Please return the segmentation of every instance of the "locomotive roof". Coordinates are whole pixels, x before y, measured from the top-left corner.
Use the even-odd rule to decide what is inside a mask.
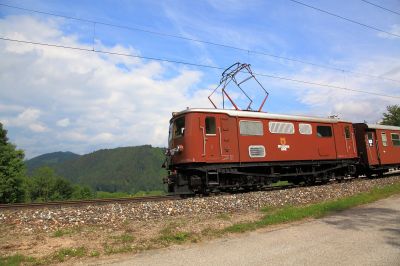
[[[376,129],[393,130],[400,130],[400,127],[394,126],[385,125],[373,124],[366,124],[368,128],[372,129]]]
[[[346,122],[350,123],[352,122],[342,120],[337,118],[324,118],[308,116],[300,116],[292,115],[276,114],[260,112],[235,110],[219,109],[194,108],[192,109],[187,109],[180,112],[174,113],[174,116],[181,115],[181,114],[198,112],[205,113],[221,113],[236,117],[259,118],[273,119],[297,121],[322,122],[329,123]]]

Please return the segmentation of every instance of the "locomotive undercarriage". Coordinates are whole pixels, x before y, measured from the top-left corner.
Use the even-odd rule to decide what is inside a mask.
[[[168,185],[168,193],[185,195],[188,194],[207,194],[211,192],[228,192],[252,190],[258,190],[269,186],[279,181],[287,181],[294,184],[299,184],[303,182],[307,184],[326,183],[332,179],[341,180],[350,176],[357,175],[356,160],[343,160],[341,161],[334,160],[330,161],[281,162],[265,163],[227,164],[194,164],[178,166],[176,165],[165,181]]]

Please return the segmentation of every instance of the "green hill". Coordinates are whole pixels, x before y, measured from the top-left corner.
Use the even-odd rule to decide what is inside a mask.
[[[101,150],[72,159],[49,165],[55,170],[57,174],[71,181],[71,182],[89,186],[95,190],[113,192],[119,191],[133,193],[139,191],[162,190],[164,187],[162,183],[162,177],[166,176],[166,171],[160,167],[164,159],[164,149],[153,147],[149,145],[143,146],[118,148]],[[37,158],[27,161],[27,166],[31,160],[33,160]]]
[[[35,169],[45,166],[53,167],[58,164],[69,160],[76,159],[80,157],[80,155],[70,152],[52,152],[54,153],[49,153],[38,156],[26,161],[25,160],[25,164],[27,169],[28,175],[31,175]]]

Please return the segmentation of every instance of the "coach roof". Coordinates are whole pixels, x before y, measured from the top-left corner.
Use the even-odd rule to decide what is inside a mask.
[[[373,124],[366,124],[368,128],[375,129],[392,130],[400,130],[400,127],[394,126],[385,125]]]
[[[290,115],[276,114],[260,112],[250,111],[242,111],[222,109],[211,109],[195,108],[193,109],[187,109],[183,111],[174,113],[173,114],[174,117],[180,115],[187,113],[220,113],[235,117],[252,118],[276,119],[278,120],[301,121],[330,123],[345,122],[352,123],[347,121],[336,118],[325,118],[306,116],[300,116]]]

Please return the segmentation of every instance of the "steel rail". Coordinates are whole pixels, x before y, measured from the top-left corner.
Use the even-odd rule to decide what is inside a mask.
[[[94,204],[105,204],[109,203],[130,202],[146,202],[163,201],[180,199],[180,197],[172,195],[168,195],[164,196],[154,196],[134,197],[112,198],[97,199],[79,200],[58,201],[30,203],[22,203],[4,204],[0,204],[0,209],[6,209],[35,208],[58,207],[71,206],[76,206]]]

